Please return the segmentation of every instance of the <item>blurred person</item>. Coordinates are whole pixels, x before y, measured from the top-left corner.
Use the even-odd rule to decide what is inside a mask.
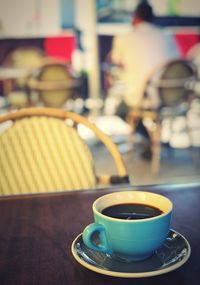
[[[150,75],[158,66],[163,64],[170,60],[181,57],[181,55],[175,40],[172,35],[167,34],[163,29],[153,24],[154,15],[153,10],[147,1],[143,1],[138,4],[132,16],[132,26],[129,32],[123,35],[119,35],[113,38],[111,53],[111,61],[121,68],[121,78],[125,83],[125,89],[123,95],[123,100],[117,110],[117,114],[123,118],[125,118],[129,108],[141,108],[146,83]],[[155,97],[152,107],[158,107],[159,99]]]

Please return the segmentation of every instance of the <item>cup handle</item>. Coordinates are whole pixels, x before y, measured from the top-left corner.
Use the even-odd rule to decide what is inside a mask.
[[[83,234],[83,240],[86,245],[90,248],[95,251],[101,252],[109,254],[112,254],[112,250],[110,249],[109,249],[107,240],[106,235],[105,229],[103,225],[97,223],[93,223],[91,224],[90,224],[84,229]],[[92,238],[94,234],[97,234],[99,240],[99,244],[94,244]]]

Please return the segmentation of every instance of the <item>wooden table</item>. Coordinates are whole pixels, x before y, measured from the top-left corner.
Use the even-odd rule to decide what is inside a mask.
[[[84,284],[99,285],[122,285],[134,284],[141,285],[171,285],[175,284],[188,285],[200,285],[200,224],[199,220],[200,214],[200,184],[189,184],[187,185],[166,185],[131,187],[116,187],[109,189],[102,189],[91,191],[83,191],[65,192],[54,194],[31,195],[4,197],[0,198],[0,285],[80,285]],[[137,189],[160,193],[170,198],[174,204],[174,213],[171,227],[185,236],[191,245],[192,253],[189,259],[183,266],[176,270],[163,275],[152,277],[136,279],[129,279],[106,276],[96,273],[85,268],[75,261],[71,253],[71,244],[74,239],[84,228],[88,224],[93,221],[91,207],[94,200],[105,193],[121,190]]]

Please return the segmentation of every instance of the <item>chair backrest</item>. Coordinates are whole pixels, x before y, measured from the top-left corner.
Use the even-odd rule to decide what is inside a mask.
[[[46,106],[51,107],[56,107],[54,108],[61,107],[66,101],[66,100],[72,96],[72,92],[77,83],[70,73],[66,65],[61,63],[49,63],[40,67],[37,71],[32,73],[28,84],[29,88],[38,91],[40,98]]]
[[[95,188],[101,178],[98,178],[95,172],[93,158],[89,148],[86,143],[82,140],[73,124],[82,124],[93,131],[96,135],[106,146],[114,159],[117,170],[116,181],[128,182],[126,169],[120,154],[117,149],[108,136],[103,133],[93,124],[85,118],[77,114],[56,109],[46,108],[30,108],[8,113],[0,118],[0,123],[10,122],[11,126],[6,129],[0,136],[0,195],[4,195],[43,192],[51,192],[67,190],[88,189]]]
[[[45,54],[42,50],[37,47],[31,46],[24,46],[16,48],[9,52],[5,59],[3,63],[4,66],[15,67],[24,68],[22,67],[29,68],[36,68],[40,66],[43,62],[43,57],[44,59]]]
[[[4,66],[9,67],[20,68],[24,68],[28,70],[30,69],[31,70],[37,68],[43,64],[45,56],[45,54],[40,48],[32,46],[22,46],[14,49],[9,52],[5,59],[3,63]],[[16,82],[19,87],[24,87],[26,84],[26,78],[19,78],[15,80],[17,81]]]
[[[197,75],[196,70],[193,64],[189,61],[181,59],[176,59],[178,60],[173,60],[167,63],[160,67],[156,70],[154,72],[150,77],[149,82],[148,80],[147,86],[150,86],[156,89],[160,102],[161,107],[165,106],[170,107],[176,106],[180,103],[187,99],[191,91],[188,87],[190,82],[196,80]]]

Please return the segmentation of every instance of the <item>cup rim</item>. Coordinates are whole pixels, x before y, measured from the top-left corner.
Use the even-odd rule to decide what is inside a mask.
[[[132,223],[138,223],[145,222],[153,220],[160,219],[160,218],[168,215],[173,209],[173,204],[171,200],[165,196],[164,195],[151,192],[137,190],[131,190],[133,191],[132,192],[137,192],[145,194],[150,194],[156,196],[162,197],[166,199],[170,205],[169,210],[157,216],[149,218],[142,219],[128,220],[116,218],[110,217],[103,214],[99,211],[96,209],[96,205],[102,198],[106,196],[110,196],[114,194],[129,193],[131,192],[131,191],[122,191],[109,193],[102,196],[98,198],[94,201],[92,206],[93,212],[93,213],[98,215],[99,216],[105,218],[105,216],[107,220],[116,221],[114,222]]]

